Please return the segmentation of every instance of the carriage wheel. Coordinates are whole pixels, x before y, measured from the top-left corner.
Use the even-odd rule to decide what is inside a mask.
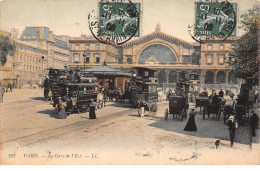
[[[165,120],[168,120],[168,109],[169,108],[165,109]]]
[[[204,121],[205,117],[207,110],[206,112],[206,107],[203,107],[203,119]]]

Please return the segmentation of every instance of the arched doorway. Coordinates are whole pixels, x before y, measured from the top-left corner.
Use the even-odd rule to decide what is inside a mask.
[[[228,83],[231,84],[237,84],[237,79],[235,75],[235,72],[234,71],[230,71],[229,74],[228,79]]]
[[[207,71],[206,73],[205,80],[205,84],[213,84],[214,82],[214,72],[212,71]]]
[[[177,81],[177,72],[172,70],[172,72],[171,70],[168,76],[169,83],[176,83]]]
[[[158,74],[158,82],[159,84],[164,83],[166,83],[166,75],[165,77],[166,73],[165,75],[165,70],[160,70]]]
[[[219,71],[217,74],[217,83],[225,83],[225,76],[226,76],[224,71]]]
[[[160,44],[154,44],[145,48],[141,53],[139,57],[138,62],[140,64],[145,64],[148,59],[149,62],[149,59],[155,60],[159,62],[160,63],[165,63],[163,64],[172,63],[176,63],[177,59],[175,55],[172,50],[168,47],[164,45]]]

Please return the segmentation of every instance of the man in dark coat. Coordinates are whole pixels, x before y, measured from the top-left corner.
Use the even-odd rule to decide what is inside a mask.
[[[229,132],[230,132],[230,136],[231,148],[233,146],[235,134],[236,128],[236,124],[234,118],[234,117],[232,114],[229,118],[229,120],[227,124]]]
[[[252,132],[251,130],[252,134],[252,136],[256,136],[255,129],[257,128],[259,121],[259,117],[258,116],[254,111],[253,109],[251,112],[252,115],[250,117],[250,124]]]
[[[222,89],[221,89],[219,93],[218,92],[219,96],[219,97],[223,97],[224,95],[224,93]]]

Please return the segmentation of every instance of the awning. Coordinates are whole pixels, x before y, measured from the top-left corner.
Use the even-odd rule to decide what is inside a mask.
[[[82,69],[82,73],[93,73],[95,75],[101,75],[118,76],[132,76],[132,74],[117,68],[112,67],[107,65],[105,61],[104,62],[101,66],[99,66],[90,68],[83,70],[85,69]]]

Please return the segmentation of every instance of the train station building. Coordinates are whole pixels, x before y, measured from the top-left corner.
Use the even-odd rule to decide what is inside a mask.
[[[88,58],[86,61],[85,66],[89,68],[100,65],[105,61],[111,66],[118,68],[129,69],[136,67],[143,67],[157,70],[156,75],[158,79],[158,85],[168,87],[174,86],[177,81],[185,81],[194,84],[194,89],[201,87],[216,87],[216,88],[237,86],[239,80],[235,77],[234,73],[226,63],[229,54],[232,50],[232,44],[235,40],[234,38],[230,38],[224,41],[216,39],[200,44],[194,41],[193,43],[188,42],[176,37],[162,32],[158,23],[154,31],[150,34],[141,37],[126,43],[120,46],[113,46],[101,43],[91,36],[89,37],[83,36],[70,38],[70,57],[69,62],[71,68],[78,67],[83,68],[84,63],[83,52],[88,53]]]

